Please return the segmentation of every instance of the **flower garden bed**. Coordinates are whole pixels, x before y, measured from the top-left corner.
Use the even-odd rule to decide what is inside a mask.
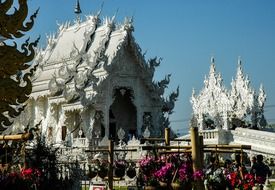
[[[148,156],[144,158],[139,161],[140,175],[139,174],[142,185],[148,190],[155,189],[191,189],[195,185],[201,180],[204,180],[204,185],[207,190],[220,190],[224,189],[235,190],[235,189],[242,190],[251,190],[260,185],[264,185],[264,181],[261,177],[252,175],[246,170],[244,166],[238,166],[234,163],[230,162],[232,164],[226,166],[220,163],[220,164],[217,163],[213,165],[214,166],[207,169],[194,171],[192,167],[192,160],[190,154],[172,154],[163,156],[156,158],[157,157]]]
[[[164,155],[158,158],[149,156],[144,158],[139,161],[139,165],[140,171],[139,179],[146,189],[150,189],[152,187],[157,187],[157,189],[166,188],[170,188],[177,189],[177,185],[181,189],[190,187],[194,183],[199,180],[203,180],[203,171],[193,171],[192,166],[192,162],[190,154],[173,154],[169,155]]]

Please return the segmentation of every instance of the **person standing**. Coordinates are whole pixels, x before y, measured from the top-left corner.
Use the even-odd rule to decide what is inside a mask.
[[[256,160],[256,156],[253,156],[250,161],[251,161],[251,167],[255,164],[257,159]]]
[[[269,167],[264,163],[263,162],[263,155],[257,155],[256,159],[256,163],[253,164],[251,169],[250,173],[256,175],[256,177],[259,181],[260,184],[264,184],[267,176],[271,176],[271,171]]]

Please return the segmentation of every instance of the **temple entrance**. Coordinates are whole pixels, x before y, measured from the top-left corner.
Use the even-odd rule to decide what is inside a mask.
[[[128,141],[133,136],[137,137],[137,113],[136,108],[132,101],[134,97],[133,96],[133,91],[128,88],[122,87],[120,88],[114,89],[113,95],[114,101],[109,110],[109,118],[110,134],[112,131],[116,133],[121,127],[125,132],[125,140]],[[117,134],[116,136],[115,134],[116,138],[117,140]]]

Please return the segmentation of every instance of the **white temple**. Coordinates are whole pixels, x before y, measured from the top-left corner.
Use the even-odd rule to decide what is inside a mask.
[[[235,79],[232,79],[231,85],[231,89],[227,90],[223,84],[223,81],[220,73],[217,73],[215,67],[214,58],[211,58],[211,64],[209,73],[208,78],[205,77],[204,83],[204,87],[198,95],[195,95],[195,91],[193,90],[191,101],[192,106],[194,115],[197,120],[200,130],[211,128],[222,128],[226,130],[233,129],[237,127],[243,127],[241,122],[247,122],[245,127],[254,128],[263,128],[266,124],[266,122],[263,114],[264,112],[264,104],[266,99],[266,95],[261,84],[258,94],[250,86],[250,82],[247,76],[244,75],[242,67],[240,57],[238,61],[237,71]],[[211,127],[208,122],[207,124],[207,119],[213,122]]]
[[[14,123],[14,127],[27,126],[31,127],[42,121],[42,133],[46,138],[48,143],[71,145],[77,136],[87,140],[82,143],[88,146],[87,141],[92,147],[94,139],[106,140],[110,136],[114,136],[121,127],[126,132],[125,140],[132,136],[141,137],[145,129],[149,128],[151,136],[161,136],[164,128],[169,125],[168,115],[172,113],[179,91],[173,92],[166,98],[162,95],[170,80],[169,74],[162,81],[154,82],[153,78],[155,69],[160,63],[161,59],[155,58],[146,61],[139,46],[132,35],[133,30],[132,19],[126,18],[123,24],[115,24],[115,17],[104,19],[103,24],[100,24],[100,10],[96,15],[90,16],[83,22],[79,20],[73,24],[67,23],[60,25],[57,34],[48,37],[48,44],[44,50],[39,50],[34,62],[39,64],[33,83],[33,89],[27,106],[24,111]]]

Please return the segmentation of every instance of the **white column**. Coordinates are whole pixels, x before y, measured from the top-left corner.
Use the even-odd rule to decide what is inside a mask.
[[[204,129],[203,122],[203,117],[201,113],[200,113],[198,117],[199,130],[203,130]]]
[[[88,109],[84,111],[83,109],[80,113],[80,117],[81,115],[83,125],[83,129],[82,129],[86,137],[87,137],[90,135],[88,134],[93,126],[93,122],[91,125],[91,120],[93,120],[94,116],[94,109]]]
[[[87,114],[89,114],[89,118],[87,118],[89,122],[89,127],[87,131],[89,132],[86,134],[86,136],[89,140],[90,141],[92,140],[92,136],[94,127],[95,117],[94,119],[95,114],[95,110],[93,109]]]
[[[44,103],[42,99],[37,99],[34,109],[35,118],[34,119],[34,125],[38,124],[41,120],[44,114]]]
[[[55,133],[56,140],[55,138],[56,143],[61,143],[62,141],[62,126],[65,125],[65,121],[66,117],[65,111],[60,107],[58,107],[59,109],[57,110],[58,114],[57,123]]]
[[[223,123],[224,121],[223,128],[225,130],[229,130],[229,126],[228,117],[226,113],[224,113],[223,118]]]
[[[45,130],[45,136],[48,138],[46,139],[48,143],[52,143],[55,142],[55,131],[57,123],[57,108],[56,104],[53,104],[49,103],[48,108],[46,115],[47,127]],[[47,133],[48,133],[49,127],[53,128],[52,129],[52,137],[49,137]]]

